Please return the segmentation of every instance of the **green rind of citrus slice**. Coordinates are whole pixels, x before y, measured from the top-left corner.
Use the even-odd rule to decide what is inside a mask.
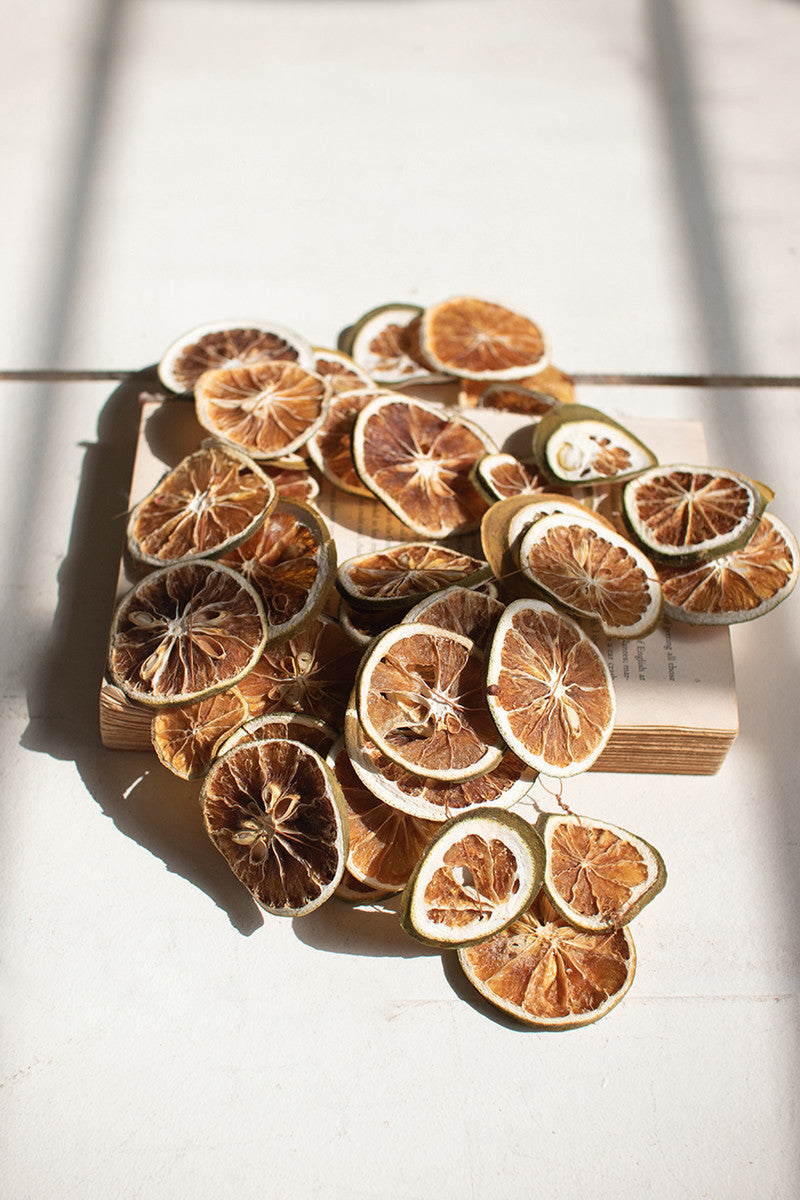
[[[434,835],[412,873],[402,895],[400,909],[400,923],[409,935],[428,945],[443,948],[476,944],[506,928],[526,909],[541,887],[545,866],[544,845],[535,828],[518,815],[501,809],[484,807],[472,809],[451,819]]]
[[[533,455],[542,473],[553,482],[561,485],[589,487],[612,480],[620,481],[656,464],[658,460],[652,450],[623,425],[599,410],[583,405],[574,404],[562,406],[544,415],[534,429],[532,444]]]

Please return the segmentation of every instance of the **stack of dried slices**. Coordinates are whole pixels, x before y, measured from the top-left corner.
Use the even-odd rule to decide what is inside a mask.
[[[616,715],[613,681],[590,632],[595,625],[611,638],[643,637],[662,619],[727,623],[760,615],[786,596],[797,579],[799,550],[789,530],[765,511],[770,490],[732,471],[657,463],[653,453],[616,420],[576,403],[570,378],[550,363],[538,324],[496,303],[459,296],[427,308],[397,303],[374,309],[345,330],[336,349],[315,348],[293,330],[267,323],[227,321],[193,330],[170,347],[158,368],[165,388],[189,395],[208,438],[167,474],[130,514],[127,543],[139,580],[118,604],[111,631],[107,676],[129,703],[151,714],[152,742],[163,765],[184,779],[202,779],[200,801],[208,834],[256,901],[269,913],[300,917],[334,896],[371,905],[400,894],[399,918],[406,932],[428,945],[457,950],[467,978],[495,1005],[534,1027],[570,1027],[597,1020],[625,995],[636,965],[628,923],[665,882],[659,853],[642,838],[602,821],[539,809],[530,792],[539,775],[561,780],[591,767],[608,741]],[[341,562],[317,500],[320,480],[390,509],[409,537]],[[531,440],[521,455],[502,454],[467,411],[480,406],[528,414]],[[417,390],[447,380],[455,389],[451,404],[419,398]],[[462,548],[469,533],[481,539],[477,555]]]

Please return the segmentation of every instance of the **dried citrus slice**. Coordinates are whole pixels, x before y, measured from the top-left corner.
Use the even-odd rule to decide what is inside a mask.
[[[537,777],[537,772],[510,750],[505,751],[499,764],[494,769],[477,777],[449,782],[430,779],[410,772],[387,757],[363,732],[353,700],[348,707],[345,719],[345,738],[352,765],[363,784],[379,798],[392,807],[422,818],[441,821],[465,809],[485,804],[508,808],[526,796]]]
[[[503,452],[485,454],[476,461],[473,470],[473,481],[490,504],[514,495],[530,495],[549,491],[551,484],[534,466],[529,466],[512,454]]]
[[[485,380],[460,380],[459,404],[466,407],[482,407],[527,414],[535,419],[554,406],[553,401],[564,403],[575,403],[575,386],[572,377],[552,364],[548,364],[541,371],[512,382],[502,381],[487,384]]]
[[[362,783],[352,766],[342,737],[330,752],[327,760],[339,783],[347,807],[349,835],[349,849],[346,866],[350,873],[363,884],[389,892],[401,891],[430,839],[439,827],[439,822],[422,819],[400,811],[384,803]]]
[[[198,561],[152,572],[127,593],[118,606],[112,624],[109,652],[109,674],[129,699],[148,705],[180,704],[200,699],[238,683],[250,671],[265,645],[267,635],[264,608],[254,588],[239,574],[223,564]]]
[[[404,622],[418,622],[451,630],[470,638],[479,649],[484,649],[505,606],[496,597],[466,586],[455,585],[423,598],[402,617]]]
[[[457,583],[467,586],[481,582],[490,576],[492,570],[485,561],[448,547],[429,542],[410,542],[391,545],[349,558],[337,570],[337,587],[346,600],[355,607],[406,609],[423,597]]]
[[[362,652],[347,636],[337,621],[322,612],[299,632],[275,645],[269,644],[240,685],[252,715],[259,716],[266,712],[287,711],[307,713],[340,729]]]
[[[336,616],[343,629],[354,644],[364,648],[377,636],[396,623],[398,617],[397,610],[390,608],[360,609],[348,603],[343,596],[339,597]]]
[[[319,484],[305,461],[285,465],[278,462],[262,460],[261,466],[265,474],[273,482],[278,496],[309,504],[315,502],[319,494]]]
[[[643,472],[625,485],[622,496],[623,514],[633,535],[648,551],[665,559],[686,562],[729,552],[740,547],[751,537],[772,494],[770,490],[738,473],[723,469],[680,464],[653,468]]]
[[[314,356],[309,343],[299,334],[281,325],[268,322],[241,320],[227,320],[202,325],[191,330],[172,343],[163,356],[158,368],[159,377],[164,386],[175,392],[191,391],[202,374],[208,370],[228,367],[249,366],[265,360],[276,359],[295,361],[309,369],[313,368]]]
[[[528,318],[498,304],[467,296],[458,296],[426,308],[421,316],[420,344],[423,354],[433,367],[447,374],[474,379],[513,379],[528,375],[545,366],[547,356],[544,336],[539,326]]]
[[[366,653],[358,672],[356,707],[366,734],[385,754],[411,772],[440,780],[463,780],[490,770],[498,764],[505,749],[488,712],[483,688],[484,658],[470,639],[448,630],[422,624],[402,623],[381,634]]]
[[[479,808],[458,815],[442,826],[429,842],[413,871],[403,892],[400,911],[400,923],[409,935],[426,944],[442,948],[473,945],[495,935],[520,916],[540,890],[545,870],[545,853],[542,839],[531,824],[516,814],[495,808]]]
[[[412,384],[438,381],[442,377],[419,362],[414,355],[416,349],[410,327],[422,312],[421,306],[404,303],[388,303],[371,310],[360,318],[351,329],[345,347],[356,362],[376,383],[385,385]]]
[[[663,591],[665,615],[675,620],[697,625],[718,625],[738,623],[756,618],[776,607],[793,589],[797,581],[800,559],[797,541],[785,523],[770,513],[765,513],[749,541],[738,549],[701,563],[685,565],[662,564],[657,568]]]
[[[573,1029],[599,1020],[618,1004],[632,984],[636,966],[635,948],[628,927],[608,933],[592,933],[574,928],[559,915],[542,891],[522,916],[494,937],[458,951],[459,960],[467,978],[490,1003],[526,1024],[543,1029]]]
[[[577,928],[598,932],[616,929],[629,923],[666,883],[666,869],[660,853],[645,840],[618,827],[598,820],[564,813],[560,814],[542,814],[537,822],[547,854],[544,887],[550,901],[564,919]]]
[[[336,741],[339,734],[337,730],[323,720],[298,712],[279,711],[263,714],[259,717],[247,719],[249,710],[245,704],[245,719],[217,748],[215,756],[220,756],[243,741],[258,741],[267,738],[287,738],[308,745],[324,757]]]
[[[127,542],[129,551],[135,559],[156,566],[173,565],[197,558],[218,557],[256,531],[274,505],[277,497],[275,486],[256,463],[240,452],[219,443],[209,441],[167,473],[150,493],[134,507],[128,523]]]
[[[561,406],[542,417],[535,427],[533,437],[533,454],[540,469],[555,483],[591,486],[609,479],[621,480],[657,464],[657,459],[653,452],[629,430],[599,410],[578,404]]]
[[[151,740],[161,762],[173,773],[184,779],[196,779],[204,775],[223,744],[248,717],[248,707],[241,693],[234,687],[197,702],[162,709],[154,715],[151,725]]]
[[[245,366],[226,368],[206,372],[195,384],[195,408],[200,424],[218,438],[236,446],[256,459],[275,459],[297,450],[322,425],[331,387],[321,376],[296,363],[285,360],[272,360]]]
[[[282,497],[254,535],[224,556],[223,561],[248,579],[262,599],[266,613],[270,642],[282,639],[300,630],[320,612],[334,584],[336,568],[336,548],[326,524],[318,511],[302,503]]]
[[[530,595],[531,587],[521,573],[518,554],[521,537],[534,520],[553,512],[572,512],[592,515],[587,507],[565,495],[548,492],[534,495],[522,494],[500,500],[489,507],[481,522],[481,546],[505,597],[509,599]],[[609,522],[605,522],[606,528],[612,528]]]
[[[367,905],[377,903],[385,899],[393,897],[395,893],[386,889],[376,888],[363,883],[350,873],[346,867],[342,878],[334,893],[337,898],[354,905],[363,904]]]
[[[614,530],[604,530],[594,518],[556,512],[533,521],[522,537],[519,548],[520,566],[526,577],[560,604],[579,616],[597,620],[608,637],[639,638],[652,631],[660,618],[662,603],[661,587],[652,564],[640,549]]]
[[[205,779],[200,798],[207,831],[235,874],[265,911],[282,916],[300,916],[315,909],[331,896],[342,878],[347,852],[346,812],[339,786],[323,759],[308,746],[289,739],[273,738],[240,744],[213,763]]]
[[[582,772],[592,765],[606,744],[611,733],[615,714],[615,698],[609,669],[600,651],[575,621],[555,611],[547,602],[531,599],[520,599],[509,604],[500,618],[487,657],[487,695],[490,711],[506,743],[525,761],[546,775],[564,777]]]
[[[373,498],[373,493],[362,481],[355,468],[351,447],[353,427],[357,416],[369,401],[380,395],[391,394],[382,389],[364,389],[337,393],[330,398],[324,422],[306,444],[310,458],[318,469],[335,487],[352,494]]]
[[[448,413],[434,405],[405,396],[376,397],[358,414],[353,429],[352,452],[358,474],[369,489],[385,503],[390,510],[421,537],[436,539],[477,528],[487,504],[469,477],[476,459],[497,449],[488,434],[456,413]]]
[[[374,389],[375,381],[355,361],[349,354],[337,349],[314,347],[314,370],[329,381],[332,394],[361,389]]]

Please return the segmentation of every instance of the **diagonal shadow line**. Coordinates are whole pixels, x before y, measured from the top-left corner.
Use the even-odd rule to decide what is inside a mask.
[[[715,192],[697,109],[695,74],[676,0],[647,0],[644,13],[651,48],[656,105],[673,186],[675,205],[684,248],[693,304],[710,375],[746,376],[747,345],[743,329],[734,301],[730,275],[719,234]],[[724,396],[724,422],[715,413],[720,397],[710,394],[704,404],[703,420],[709,425],[716,421],[715,435],[727,460],[735,462],[737,446],[732,442],[734,429],[737,444],[749,437],[751,420],[743,390],[735,386]]]

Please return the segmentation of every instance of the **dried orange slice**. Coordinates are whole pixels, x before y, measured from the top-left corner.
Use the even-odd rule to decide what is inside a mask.
[[[226,367],[250,366],[265,360],[276,359],[295,361],[309,369],[313,368],[314,356],[309,343],[299,334],[281,325],[268,322],[240,320],[229,320],[205,324],[191,330],[172,343],[163,356],[158,368],[159,377],[164,386],[175,392],[190,392],[204,371]]]
[[[333,894],[343,875],[347,851],[346,810],[337,781],[321,757],[308,746],[285,738],[242,743],[214,762],[205,779],[200,799],[208,834],[233,871],[263,909],[278,916],[301,916],[315,909]]]
[[[442,378],[419,361],[412,324],[419,319],[423,309],[418,305],[403,303],[390,303],[376,307],[365,314],[352,326],[344,347],[357,363],[376,383],[384,385],[414,384],[438,381]]]
[[[357,416],[369,401],[378,396],[392,394],[374,387],[334,394],[330,399],[323,423],[307,442],[307,451],[312,461],[325,478],[339,489],[352,494],[373,498],[373,493],[362,481],[356,470],[351,449],[353,427]]]
[[[131,700],[151,706],[181,704],[201,699],[238,683],[251,670],[266,643],[267,631],[263,606],[254,588],[239,574],[223,564],[201,560],[152,572],[127,593],[118,606],[112,622],[109,652],[109,676]]]
[[[209,441],[167,473],[150,493],[134,507],[128,523],[127,536],[128,550],[135,559],[156,566],[174,565],[197,558],[218,557],[251,535],[265,519],[277,499],[276,487],[255,462],[240,452],[219,443]]]
[[[674,620],[696,625],[715,625],[732,624],[754,619],[775,608],[793,589],[797,581],[800,559],[797,541],[785,523],[770,513],[765,513],[749,541],[740,548],[701,563],[685,565],[662,564],[657,568],[663,591],[665,614]]]
[[[499,763],[505,750],[487,709],[483,683],[483,656],[470,639],[448,630],[422,624],[402,623],[378,637],[366,653],[358,672],[356,703],[358,715],[366,734],[387,756],[411,772],[442,781],[463,780],[490,770]]]
[[[336,615],[343,629],[354,644],[364,648],[377,636],[397,622],[397,611],[393,608],[359,609],[349,603],[340,595]]]
[[[336,583],[343,597],[353,606],[369,609],[381,608],[406,609],[425,596],[457,583],[468,587],[486,580],[492,572],[487,562],[449,547],[430,542],[409,542],[391,545],[350,558],[338,567]]]
[[[443,373],[471,379],[514,379],[529,375],[545,366],[547,354],[544,336],[539,326],[528,318],[498,304],[467,296],[458,296],[426,308],[421,317],[420,346],[426,360]]]
[[[470,638],[479,649],[485,649],[504,606],[496,597],[467,586],[455,585],[423,598],[404,615],[403,621],[423,623],[451,630]]]
[[[288,360],[275,360],[205,372],[195,384],[195,409],[200,424],[218,438],[241,449],[255,459],[276,459],[297,450],[323,423],[331,387],[320,375]]]
[[[463,810],[481,805],[493,805],[508,808],[526,796],[537,777],[537,772],[507,748],[498,766],[488,772],[466,780],[440,781],[413,774],[386,756],[365,734],[352,701],[348,708],[345,719],[345,738],[352,766],[364,785],[389,806],[412,815],[440,822]]]
[[[363,884],[387,892],[401,891],[430,839],[439,827],[439,822],[421,819],[388,806],[365,787],[353,769],[342,737],[330,752],[327,760],[339,783],[347,807],[349,835],[349,849],[346,866],[350,873]]]
[[[408,934],[425,944],[442,948],[473,945],[495,935],[518,918],[539,892],[544,875],[545,853],[541,837],[531,824],[516,814],[495,808],[479,808],[454,817],[438,830],[429,842],[404,888],[399,921]]]
[[[575,386],[572,377],[552,364],[548,364],[543,370],[515,381],[488,383],[484,380],[460,380],[459,404],[465,407],[481,407],[521,413],[537,418],[554,406],[554,402],[575,403]]]
[[[224,556],[223,561],[244,576],[254,587],[264,603],[270,642],[288,637],[300,630],[320,612],[334,584],[336,568],[336,548],[326,524],[318,511],[302,503],[282,497],[254,535]]]
[[[337,349],[314,347],[314,370],[330,383],[332,394],[362,389],[374,389],[375,381],[355,361],[349,354]]]
[[[459,960],[468,980],[493,1005],[522,1022],[540,1029],[573,1029],[601,1019],[619,1003],[632,984],[636,966],[635,948],[628,927],[608,933],[594,933],[575,929],[558,914],[542,891],[523,915],[497,935],[474,946],[458,949]]]
[[[245,704],[245,720],[218,745],[215,756],[220,756],[243,741],[257,741],[269,738],[287,738],[308,745],[324,757],[340,735],[337,730],[323,720],[302,713],[283,711],[270,712],[257,717],[248,719],[249,710]]]
[[[500,618],[487,657],[487,695],[490,711],[506,743],[525,761],[546,775],[563,777],[585,771],[596,760],[610,737],[615,715],[615,697],[608,666],[597,647],[574,620],[555,611],[548,603],[533,599],[520,599],[509,604]]]
[[[533,466],[529,466],[512,454],[503,452],[484,455],[476,461],[473,470],[473,481],[490,504],[514,495],[530,495],[550,491],[550,482]]]
[[[520,566],[526,578],[575,615],[598,621],[604,633],[610,637],[639,638],[652,631],[659,621],[662,605],[662,592],[654,567],[638,547],[613,530],[605,530],[594,518],[556,512],[533,521],[522,537],[519,547]]]
[[[680,464],[654,468],[643,472],[625,484],[622,495],[623,515],[633,536],[648,551],[662,558],[683,563],[733,551],[746,543],[754,532],[766,505],[773,498],[770,490],[738,473],[723,469]]]
[[[268,644],[255,665],[239,685],[253,716],[279,711],[301,712],[318,718],[340,729],[362,652],[344,632],[338,622],[322,612],[298,633],[274,645]]]
[[[235,687],[191,704],[173,706],[159,711],[154,715],[151,725],[151,740],[161,762],[174,774],[186,780],[199,778],[207,772],[214,758],[234,730],[241,726],[248,716],[248,707],[241,693]]]
[[[597,932],[616,929],[629,923],[666,883],[666,869],[660,853],[645,840],[618,827],[599,820],[565,814],[542,814],[536,823],[546,848],[547,860],[544,887],[550,901],[564,919],[577,928]]]
[[[437,406],[402,395],[375,398],[358,414],[353,428],[352,452],[357,471],[363,482],[402,521],[421,537],[435,539],[477,528],[487,504],[471,481],[470,474],[476,459],[497,449],[488,434],[456,413],[449,414]]]
[[[628,429],[599,410],[578,404],[561,406],[544,415],[534,428],[533,453],[538,466],[553,482],[564,485],[592,486],[610,479],[621,480],[655,465],[657,461],[655,454]]]

